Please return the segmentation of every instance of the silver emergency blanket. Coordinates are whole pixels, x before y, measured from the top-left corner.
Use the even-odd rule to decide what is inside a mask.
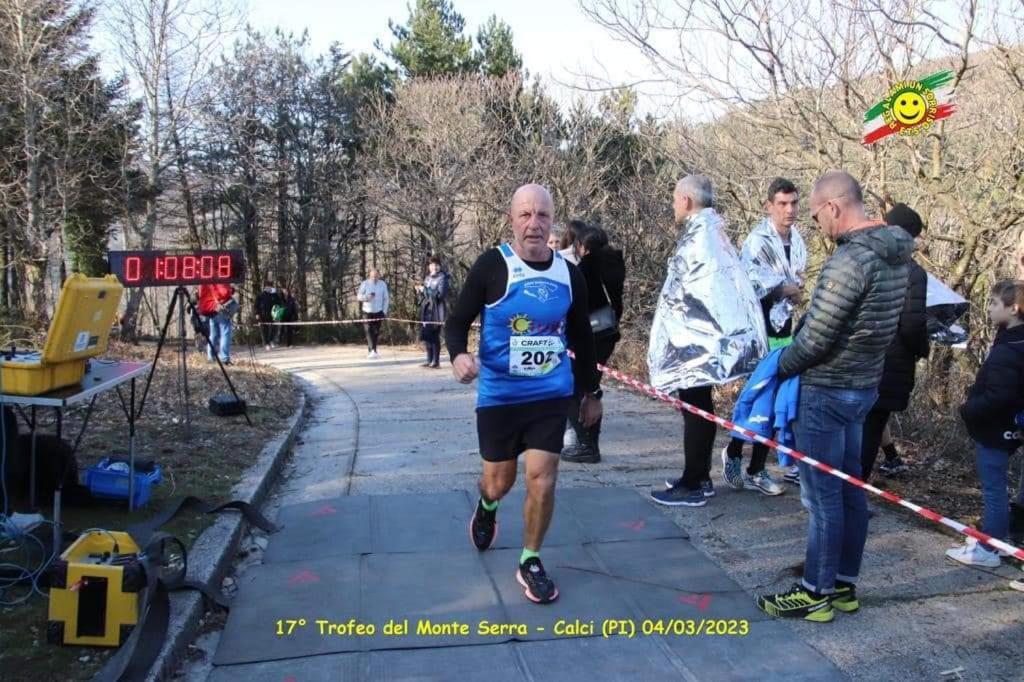
[[[968,337],[967,331],[956,323],[969,309],[969,302],[931,274],[927,272],[927,287],[926,302],[927,324],[929,336],[934,342],[944,345],[957,346],[966,342]]]
[[[808,256],[806,245],[796,226],[791,227],[790,238],[790,257],[787,261],[784,242],[767,216],[755,226],[743,244],[740,257],[758,299],[765,299],[774,289],[785,284],[803,286],[803,273],[806,268]],[[769,321],[775,333],[781,331],[793,314],[795,304],[788,298],[781,298],[775,302],[769,312]]]
[[[668,392],[700,386],[725,383],[750,373],[767,353],[768,346],[760,304],[734,248],[725,234],[723,219],[712,209],[704,209],[686,222],[681,231],[673,257],[669,260],[667,276],[658,300],[650,336],[648,363],[651,384],[657,389]]]

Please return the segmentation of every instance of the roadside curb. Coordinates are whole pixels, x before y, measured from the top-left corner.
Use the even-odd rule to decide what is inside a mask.
[[[188,579],[219,587],[233,563],[246,523],[242,514],[227,513],[218,515],[217,520],[198,537],[189,554]],[[310,403],[304,386],[299,394],[299,405],[291,417],[286,431],[267,443],[255,464],[247,470],[232,491],[231,498],[244,501],[258,508],[263,505],[283,463],[306,419]],[[197,636],[200,621],[206,610],[202,595],[194,590],[172,592],[170,596],[171,611],[164,645],[145,678],[147,682],[155,682],[171,679],[184,657],[187,647]]]

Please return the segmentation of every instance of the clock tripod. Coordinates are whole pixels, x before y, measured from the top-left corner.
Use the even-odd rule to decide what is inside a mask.
[[[167,333],[176,308],[178,313],[178,329],[180,342],[179,353],[179,372],[184,395],[183,402],[185,418],[186,439],[191,439],[190,391],[188,385],[187,358],[189,347],[186,337],[185,313],[187,308],[195,333],[203,337],[234,397],[245,406],[243,413],[248,424],[253,425],[248,414],[248,407],[240,398],[209,336],[207,324],[202,320],[192,301],[188,290],[183,286],[177,286],[172,294],[171,301],[158,341],[156,355],[147,377],[137,415],[141,416],[156,367],[167,338]]]

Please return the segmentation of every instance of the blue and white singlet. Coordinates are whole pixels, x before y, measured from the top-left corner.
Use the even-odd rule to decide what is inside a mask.
[[[534,270],[516,255],[508,243],[498,247],[508,270],[505,294],[493,304],[486,305],[481,317],[482,322],[479,352],[480,369],[477,408],[523,403],[567,397],[573,395],[574,381],[566,343],[566,318],[573,299],[568,264],[559,253],[554,252],[552,265],[546,271]]]

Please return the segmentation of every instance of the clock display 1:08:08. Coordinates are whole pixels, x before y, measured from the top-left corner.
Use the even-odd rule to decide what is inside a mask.
[[[230,281],[233,277],[231,255],[222,254],[217,256],[209,255],[198,256],[190,255],[172,255],[158,256],[153,259],[153,279],[166,282],[189,281],[199,279],[209,281]],[[126,284],[142,281],[144,275],[144,264],[141,256],[129,256],[125,258],[124,268]]]

